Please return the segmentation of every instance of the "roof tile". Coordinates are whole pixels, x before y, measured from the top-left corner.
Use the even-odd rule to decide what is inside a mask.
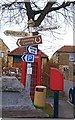
[[[21,56],[26,53],[26,48],[24,46],[22,47],[23,46],[19,47],[8,53],[9,56],[13,56],[16,55]],[[39,53],[40,53],[42,57],[48,57],[48,55],[47,55],[43,52],[40,50],[39,49]]]
[[[69,52],[75,53],[75,46],[69,46],[71,45],[67,46],[64,46],[57,50],[57,52],[62,52],[71,53]]]

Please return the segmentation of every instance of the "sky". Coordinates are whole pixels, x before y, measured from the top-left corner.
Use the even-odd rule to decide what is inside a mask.
[[[69,26],[64,33],[64,34],[57,35],[55,36],[59,38],[57,38],[53,37],[49,31],[47,31],[39,32],[42,37],[42,44],[40,44],[38,45],[39,49],[40,49],[44,52],[49,56],[49,59],[54,53],[54,52],[60,48],[65,45],[73,45],[73,31],[72,26]],[[9,25],[5,25],[1,24],[0,27],[0,38],[3,39],[3,40],[8,47],[9,47],[10,51],[14,50],[17,46],[18,47],[16,44],[17,41],[19,37],[10,36],[6,36],[4,33],[4,31],[8,30],[21,31],[23,30],[16,24],[15,25],[11,25],[11,28]],[[61,30],[59,29],[58,29],[59,31]]]

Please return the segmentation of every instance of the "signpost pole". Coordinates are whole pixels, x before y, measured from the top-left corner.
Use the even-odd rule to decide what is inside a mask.
[[[58,110],[59,98],[59,91],[54,91],[54,118],[58,118]]]
[[[30,90],[31,78],[31,74],[26,73],[26,90],[28,95],[30,96]],[[31,63],[30,65],[27,61],[27,69],[31,67]],[[29,35],[32,36],[32,34]]]
[[[26,90],[28,95],[30,96],[30,87],[31,79],[31,75],[30,74],[26,74]]]

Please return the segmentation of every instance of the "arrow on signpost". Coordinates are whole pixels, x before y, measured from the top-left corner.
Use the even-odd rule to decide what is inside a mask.
[[[5,32],[4,30],[4,34],[7,36],[11,36],[20,37],[30,36],[31,34],[34,35],[38,35],[38,32],[30,32],[18,31],[10,30],[6,30]]]
[[[37,48],[32,46],[27,46],[27,52],[33,54],[37,55]]]
[[[25,54],[21,57],[22,61],[27,62],[33,63],[34,61],[34,55],[30,54]]]

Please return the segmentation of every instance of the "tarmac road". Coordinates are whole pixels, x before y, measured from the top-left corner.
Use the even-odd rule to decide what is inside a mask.
[[[67,101],[65,100],[59,100],[59,109],[58,107],[59,111],[58,114],[58,118],[67,119],[73,119],[74,117],[74,113],[75,115],[74,111],[75,111],[74,105],[73,105]],[[48,103],[52,104],[53,107],[54,104],[54,100],[50,98],[49,98],[45,101]]]
[[[64,80],[64,91],[67,98],[69,98],[69,89],[74,86],[75,86],[75,82],[67,80]]]

